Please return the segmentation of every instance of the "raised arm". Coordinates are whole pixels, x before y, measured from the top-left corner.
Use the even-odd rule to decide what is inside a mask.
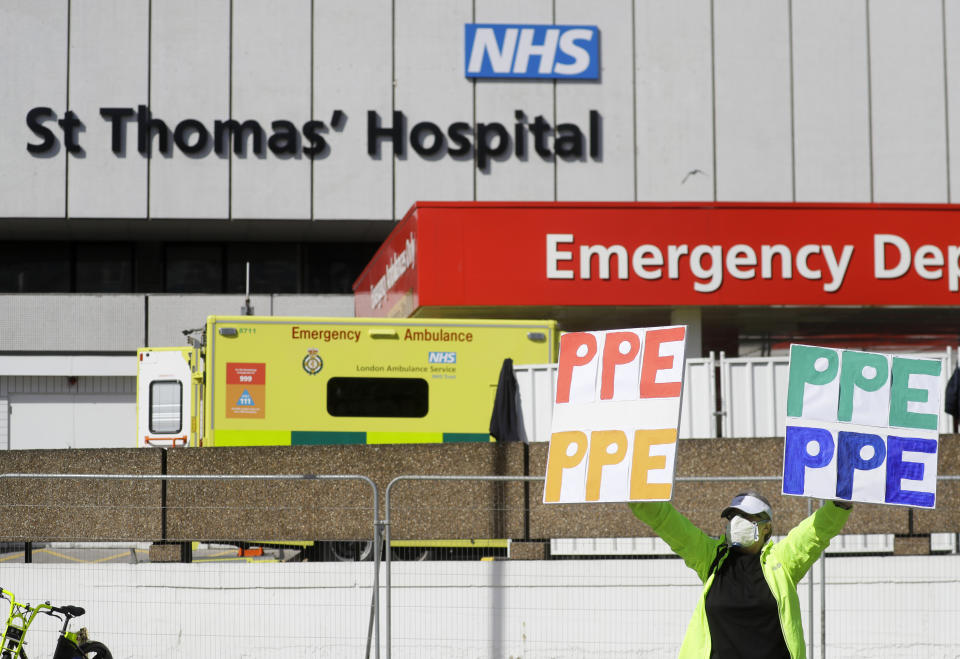
[[[785,538],[775,546],[774,550],[795,582],[799,582],[829,544],[832,538],[842,530],[850,514],[852,506],[849,502],[837,502],[829,501],[791,530]]]
[[[694,570],[702,581],[706,580],[711,565],[722,541],[710,537],[697,527],[668,502],[635,502],[628,504],[636,517],[650,526],[653,531],[670,546],[672,550],[684,560],[687,566]]]

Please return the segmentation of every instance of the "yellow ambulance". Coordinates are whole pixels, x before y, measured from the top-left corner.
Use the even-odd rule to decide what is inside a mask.
[[[413,443],[491,441],[488,430],[500,370],[505,357],[522,364],[556,362],[558,335],[555,321],[332,318],[232,316],[210,316],[201,339],[191,348],[143,348],[138,351],[138,445],[143,446],[220,446]]]
[[[500,370],[506,357],[519,364],[556,362],[559,336],[555,321],[322,318],[210,316],[201,337],[184,348],[143,348],[138,351],[138,445],[143,447],[422,443],[490,441],[489,428]],[[420,559],[445,549],[458,552],[468,547],[473,555],[502,555],[507,540],[394,541],[391,546],[397,556]],[[293,542],[280,544],[296,547],[309,559],[364,560],[372,554],[370,542]]]

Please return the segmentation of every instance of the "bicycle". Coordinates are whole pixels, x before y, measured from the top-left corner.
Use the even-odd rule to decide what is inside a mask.
[[[0,659],[28,659],[24,650],[26,633],[33,621],[40,612],[63,621],[63,625],[60,630],[53,659],[113,659],[108,647],[101,642],[89,640],[86,628],[80,628],[76,633],[68,629],[71,620],[84,614],[86,610],[78,606],[53,606],[49,601],[36,606],[18,602],[12,592],[0,588],[0,598],[10,601],[10,610],[3,635],[0,641]]]

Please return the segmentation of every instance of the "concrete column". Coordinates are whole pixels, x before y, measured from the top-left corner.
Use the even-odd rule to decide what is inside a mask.
[[[673,325],[687,325],[686,354],[686,358],[699,358],[703,356],[702,343],[702,330],[701,307],[679,307],[672,310],[670,320]]]

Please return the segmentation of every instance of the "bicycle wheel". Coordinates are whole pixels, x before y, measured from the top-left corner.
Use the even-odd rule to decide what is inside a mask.
[[[112,655],[108,648],[103,643],[96,641],[90,641],[79,646],[84,659],[113,659]]]

